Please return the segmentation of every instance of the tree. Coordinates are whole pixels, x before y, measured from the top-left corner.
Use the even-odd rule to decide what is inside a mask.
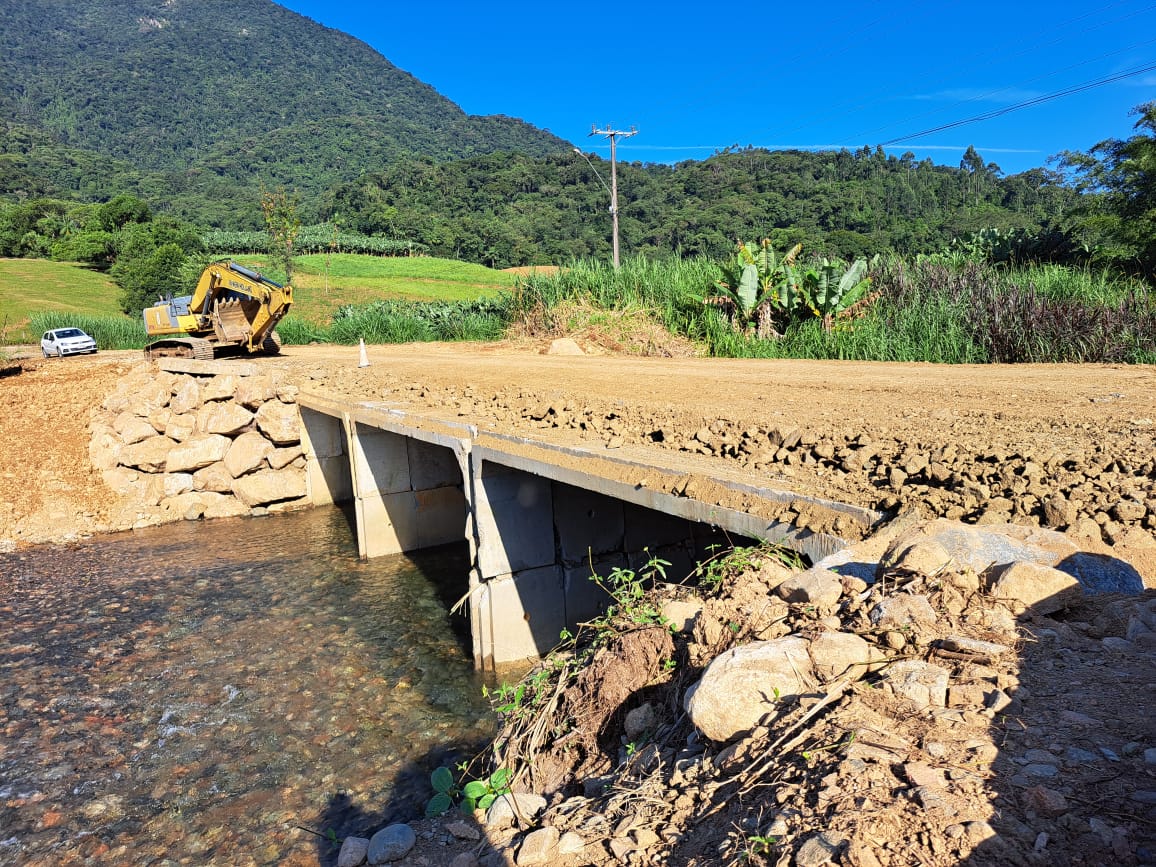
[[[1138,133],[1127,139],[1107,139],[1095,145],[1088,153],[1066,152],[1057,157],[1060,167],[1071,172],[1078,190],[1092,195],[1077,213],[1077,225],[1097,248],[1101,257],[1117,263],[1152,280],[1156,280],[1156,101],[1137,106],[1131,114],[1140,116],[1134,126]]]
[[[292,278],[294,243],[301,227],[301,221],[298,215],[298,196],[296,192],[289,193],[283,189],[273,192],[265,192],[261,198],[261,205],[270,239],[270,252],[284,270],[286,282],[291,282]]]

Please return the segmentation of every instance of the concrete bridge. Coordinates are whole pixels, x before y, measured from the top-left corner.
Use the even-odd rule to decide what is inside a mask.
[[[815,560],[844,547],[848,542],[833,533],[803,529],[791,521],[802,512],[827,516],[826,524],[870,527],[881,517],[877,512],[789,492],[753,486],[709,466],[688,475],[683,455],[677,468],[645,450],[568,447],[480,430],[468,424],[407,412],[384,403],[344,401],[318,394],[299,394],[310,496],[315,505],[353,501],[359,552],[366,559],[466,540],[470,556],[468,608],[476,666],[489,669],[539,656],[556,646],[561,630],[598,615],[610,599],[589,577],[608,574],[615,566],[637,570],[655,555],[671,562],[667,576],[679,580],[716,548],[765,540],[789,547]]]

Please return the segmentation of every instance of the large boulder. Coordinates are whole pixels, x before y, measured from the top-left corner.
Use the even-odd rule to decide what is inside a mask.
[[[265,402],[276,398],[277,393],[271,377],[267,375],[255,375],[241,378],[234,393],[233,398],[236,402],[250,409],[255,409]]]
[[[806,639],[789,636],[768,641],[755,642],[728,650],[711,661],[699,682],[685,695],[684,706],[694,725],[710,739],[722,742],[749,731],[774,719],[789,702],[813,688],[817,682]]]
[[[266,459],[274,450],[273,444],[257,431],[248,431],[235,438],[224,457],[224,465],[234,479],[257,470],[266,465]]]
[[[304,472],[296,469],[289,468],[280,471],[266,470],[247,475],[235,480],[233,484],[233,492],[247,507],[253,507],[284,500],[301,498],[306,495],[306,480]]]
[[[170,450],[177,444],[162,435],[155,435],[149,438],[125,447],[120,451],[118,460],[122,466],[134,467],[144,472],[157,473],[164,472]]]
[[[191,438],[175,446],[169,451],[166,467],[166,472],[191,472],[210,465],[223,459],[230,449],[231,441],[228,437],[217,434],[210,434]]]
[[[256,421],[259,429],[270,441],[279,446],[287,446],[300,441],[300,415],[296,404],[286,404],[275,401],[271,401],[262,405],[256,414]]]
[[[200,387],[194,377],[185,377],[170,400],[169,407],[173,413],[178,414],[192,413],[200,407],[202,402]]]
[[[1045,615],[1062,610],[1080,601],[1083,596],[1083,590],[1078,580],[1071,575],[1052,567],[1029,562],[1016,562],[999,571],[993,578],[988,589],[990,595],[1006,604],[1017,614],[1028,612]]]
[[[248,428],[253,422],[254,414],[234,402],[210,402],[203,405],[197,412],[199,430],[205,433],[233,436]]]
[[[919,542],[934,542],[950,557],[956,569],[967,569],[990,579],[1014,563],[1030,563],[1054,568],[1075,578],[1085,591],[1092,593],[1113,592],[1137,593],[1143,591],[1143,582],[1137,570],[1127,562],[1113,557],[1085,551],[1068,537],[1053,530],[1010,524],[965,525],[945,518],[921,523],[892,542],[890,549],[880,560],[880,573],[886,572],[886,564],[897,562],[904,550]]]

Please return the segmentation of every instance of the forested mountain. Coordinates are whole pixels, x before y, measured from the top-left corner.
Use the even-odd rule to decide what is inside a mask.
[[[1034,235],[1051,228],[1078,196],[1054,173],[1039,169],[1007,177],[970,148],[958,169],[864,148],[859,151],[771,151],[754,148],[719,153],[706,160],[667,165],[621,163],[618,167],[621,234],[624,249],[632,253],[724,255],[732,249],[737,237],[749,240],[769,236],[781,247],[801,241],[808,250],[852,257],[891,249],[906,253],[932,251],[982,229],[1023,229]],[[335,190],[322,204],[322,214],[358,231],[420,241],[436,253],[495,265],[558,262],[574,256],[607,255],[610,245],[607,191],[584,158],[571,153],[544,157],[498,154],[439,164],[427,159],[403,159]],[[594,161],[603,179],[609,178],[609,165]]]
[[[74,248],[57,244],[84,222],[62,204],[20,205],[5,218],[2,203],[29,203],[42,198],[101,203],[125,194],[144,200],[154,216],[182,218],[201,228],[262,228],[261,193],[281,188],[296,191],[301,222],[332,220],[348,229],[423,244],[434,253],[499,266],[554,262],[609,254],[608,164],[594,159],[602,178],[564,140],[504,115],[474,118],[355,38],[324,27],[267,0],[0,0],[0,231],[10,255]],[[619,164],[622,249],[629,253],[724,255],[741,238],[771,237],[780,247],[800,241],[812,252],[851,257],[889,250],[909,253],[936,250],[982,229],[1022,229],[1032,237],[1052,237],[1081,194],[1042,168],[1009,177],[970,148],[957,168],[865,148],[858,151],[805,152],[734,149],[678,165]],[[95,256],[103,262],[117,259],[116,243],[102,241]]]
[[[0,131],[5,134],[0,194],[37,192],[11,188],[11,182],[85,194],[96,180],[87,169],[117,176],[121,187],[154,194],[158,185],[171,189],[175,212],[186,216],[222,197],[239,201],[234,192],[241,187],[250,202],[258,185],[297,188],[307,197],[405,154],[447,159],[505,150],[542,155],[569,147],[561,139],[514,118],[471,116],[359,40],[323,26],[267,0],[0,0]],[[209,219],[227,220],[231,209],[223,208]]]

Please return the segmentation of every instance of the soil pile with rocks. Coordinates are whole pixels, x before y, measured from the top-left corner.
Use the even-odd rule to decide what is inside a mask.
[[[900,520],[829,564],[800,572],[767,548],[728,557],[696,588],[660,584],[639,595],[631,582],[617,584],[609,613],[564,650],[548,658],[502,698],[504,723],[492,751],[468,773],[483,778],[497,766],[514,770],[513,790],[468,822],[459,817],[420,821],[398,864],[513,865],[774,865],[1156,864],[1156,729],[1145,706],[1156,690],[1156,591],[1142,591],[1135,570],[1120,560],[1092,557],[1077,580],[1060,534],[1025,535],[1020,527],[992,525],[969,537],[968,550],[954,557],[958,529],[946,521]],[[353,838],[341,864],[362,864],[370,839]],[[1000,551],[1014,548],[1021,559],[1001,562]],[[1114,585],[1134,592],[1087,595]]]

